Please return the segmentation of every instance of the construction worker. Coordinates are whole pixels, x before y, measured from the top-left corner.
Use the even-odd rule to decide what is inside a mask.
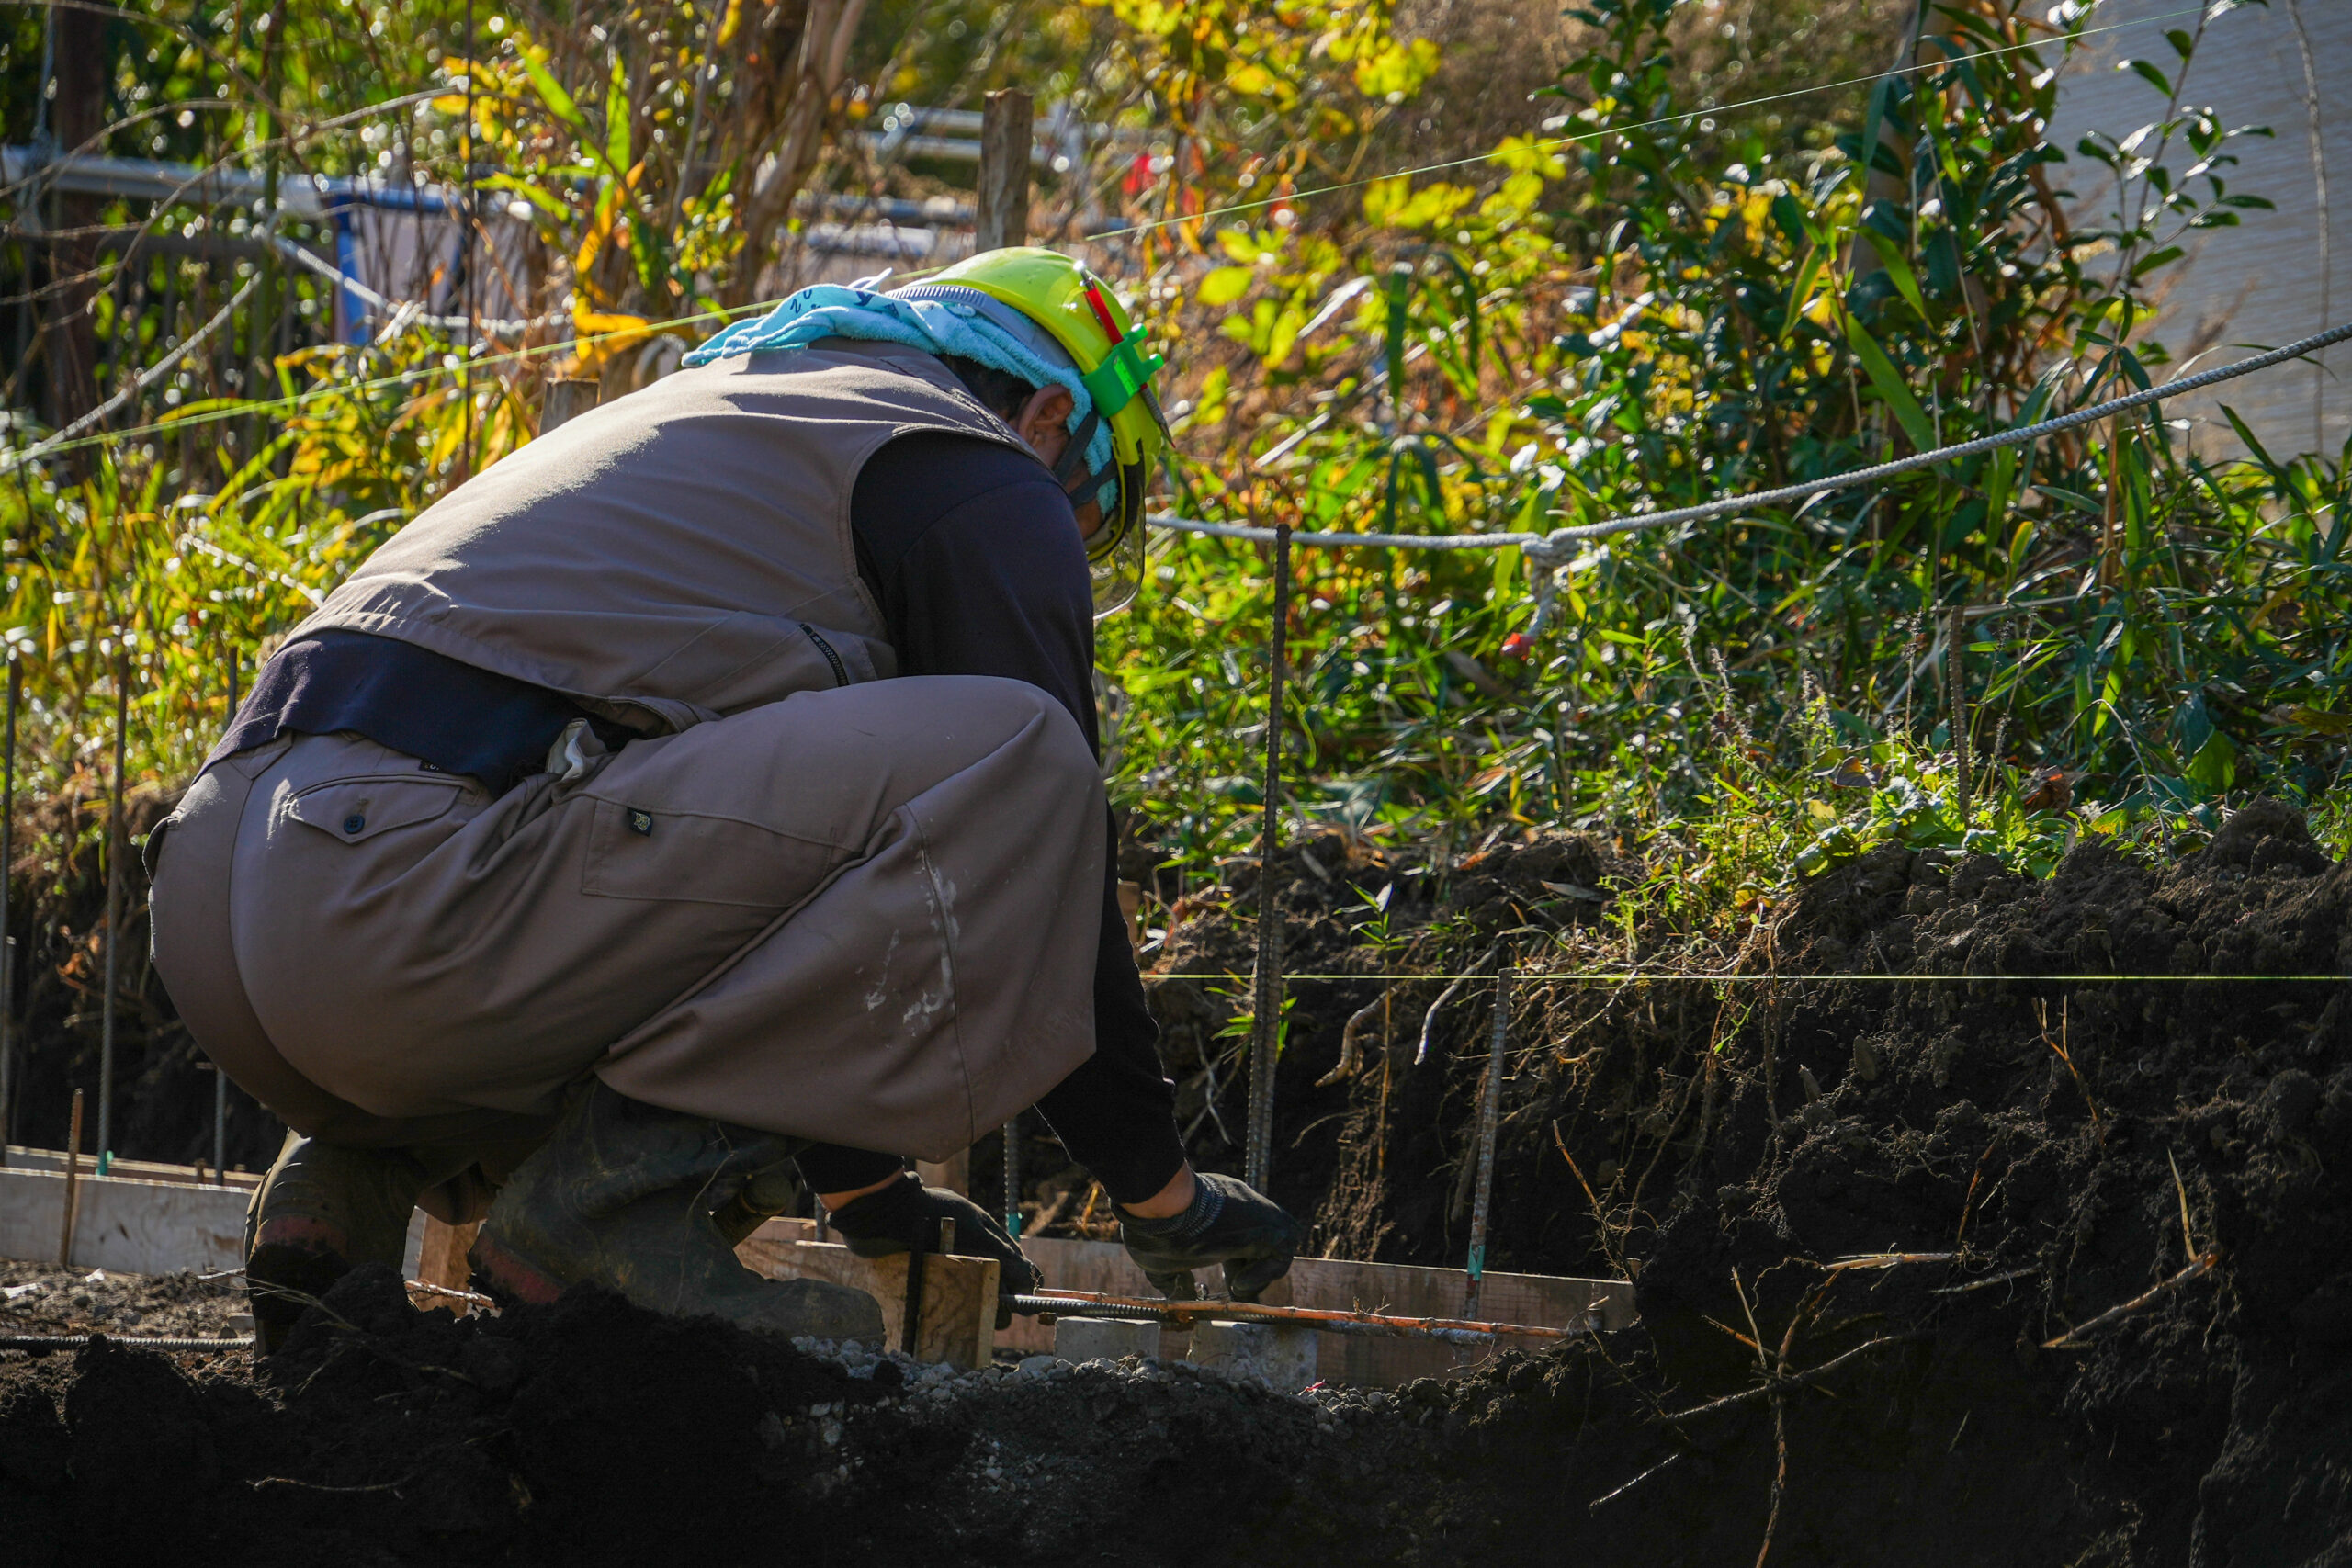
[[[1008,1290],[1036,1281],[1013,1240],[974,1203],[919,1184],[905,1158],[944,1158],[1032,1104],[1111,1197],[1133,1256],[1170,1292],[1215,1264],[1244,1297],[1284,1273],[1300,1235],[1291,1216],[1239,1181],[1191,1169],[1116,898],[1092,704],[1092,623],[1136,591],[1145,483],[1165,434],[1139,339],[1110,289],[1065,255],[1027,247],[985,254],[911,288],[814,287],[705,344],[679,373],[574,419],[461,485],[371,555],[276,651],[186,799],[153,841],[154,960],[198,1043],[293,1130],[248,1215],[248,1269],[262,1344],[278,1344],[308,1300],[360,1261],[399,1262],[413,1206],[481,1229],[475,1279],[505,1299],[539,1302],[589,1281],[655,1308],[797,1335],[877,1339],[879,1308],[854,1289],[760,1278],[736,1262],[734,1244],[812,1187],[839,1234],[866,1254],[900,1249],[953,1220],[957,1250],[998,1256]]]

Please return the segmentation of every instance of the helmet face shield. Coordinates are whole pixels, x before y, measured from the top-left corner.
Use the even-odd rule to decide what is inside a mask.
[[[1142,578],[1146,528],[1143,520],[1142,491],[1148,470],[1142,463],[1122,465],[1119,476],[1119,498],[1115,513],[1108,515],[1087,545],[1095,616],[1098,621],[1125,607],[1138,593]]]

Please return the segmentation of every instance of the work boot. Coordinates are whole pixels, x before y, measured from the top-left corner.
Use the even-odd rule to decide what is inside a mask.
[[[788,1155],[763,1168],[749,1171],[732,1195],[718,1204],[713,1212],[713,1224],[730,1249],[750,1237],[766,1220],[796,1212],[805,1192],[795,1161]],[[776,1140],[797,1145],[799,1140]]]
[[[520,1303],[550,1303],[574,1283],[597,1283],[649,1309],[682,1316],[712,1315],[751,1330],[879,1344],[884,1328],[877,1303],[863,1292],[816,1280],[767,1280],[741,1265],[713,1215],[715,1194],[733,1195],[748,1177],[791,1156],[800,1143],[629,1100],[596,1080],[575,1093],[548,1142],[518,1168],[493,1202],[470,1254],[477,1282],[495,1297]]]
[[[424,1168],[402,1149],[367,1149],[330,1145],[289,1132],[279,1156],[249,1202],[245,1231],[245,1272],[259,1354],[275,1354],[307,1306],[355,1267],[366,1261],[401,1266],[410,1215],[426,1182]]]

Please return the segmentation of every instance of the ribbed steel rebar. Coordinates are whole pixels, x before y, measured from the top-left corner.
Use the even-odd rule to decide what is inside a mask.
[[[1277,1055],[1280,1040],[1282,936],[1275,862],[1278,844],[1286,660],[1286,626],[1290,591],[1290,526],[1283,523],[1274,528],[1272,621],[1269,641],[1270,678],[1259,874],[1259,902],[1247,1134],[1246,1180],[1262,1193],[1270,1183]]]
[[[1508,1051],[1509,1010],[1512,968],[1507,964],[1498,973],[1489,1059],[1481,1100],[1478,1160],[1466,1269],[1465,1317],[1476,1317],[1480,1303],[1498,1140],[1500,1091]]]
[[[1003,1124],[1003,1202],[1005,1229],[1016,1240],[1022,1232],[1021,1195],[1022,1188],[1020,1151],[1020,1113],[1016,1112]]]
[[[111,792],[106,842],[107,884],[103,964],[103,984],[96,1143],[100,1174],[109,1166],[113,1150],[112,1120],[119,967],[119,927],[121,921],[124,776],[127,754],[128,655],[119,634],[114,671],[117,695]]]
[[[5,761],[0,761],[0,1143],[13,1141],[20,1075],[15,1070],[13,1051],[14,966],[10,896],[12,877],[14,793],[17,723],[23,683],[20,658],[12,651],[8,657],[6,706]]]
[[[78,1335],[0,1335],[0,1350],[49,1351],[81,1348],[99,1341],[114,1346],[167,1351],[221,1352],[251,1348],[254,1342],[251,1336],[222,1339],[119,1336],[107,1334]]]
[[[225,1073],[215,1063],[213,1077],[213,1168],[215,1181],[225,1185],[225,1162],[228,1079]],[[227,689],[229,721],[233,726],[240,703],[240,667],[232,649],[228,656]]]

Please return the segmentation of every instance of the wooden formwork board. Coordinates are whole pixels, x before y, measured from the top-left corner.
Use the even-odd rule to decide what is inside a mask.
[[[1302,1258],[1264,1297],[1264,1304],[1370,1311],[1420,1317],[1460,1317],[1466,1304],[1468,1276],[1461,1269]],[[1605,1328],[1624,1328],[1635,1319],[1632,1282],[1489,1271],[1483,1279],[1478,1317],[1541,1327],[1571,1327],[1597,1311]],[[1449,1377],[1473,1367],[1494,1353],[1487,1348],[1452,1346],[1434,1341],[1329,1333],[1317,1335],[1317,1366],[1329,1381],[1389,1387],[1420,1377]],[[1064,1238],[1023,1238],[1023,1247],[1050,1288],[1132,1296],[1156,1295],[1120,1243]],[[764,1274],[786,1271],[815,1245],[813,1222],[795,1219],[769,1220],[738,1254]],[[1027,1354],[1052,1351],[1055,1330],[1029,1317],[1016,1317],[1010,1328],[995,1334],[996,1346]],[[1506,1337],[1498,1348],[1539,1349],[1553,1340]],[[859,1282],[844,1276],[823,1275],[847,1284]]]
[[[84,1171],[75,1181],[74,1243],[66,1266],[149,1275],[186,1270],[209,1271],[235,1268],[242,1260],[243,1230],[249,1192],[240,1188],[92,1176]],[[0,1258],[51,1264],[59,1263],[68,1181],[62,1171],[0,1168]]]
[[[736,1249],[745,1266],[771,1278],[820,1280],[865,1291],[881,1305],[887,1348],[903,1347],[910,1256],[860,1258],[842,1244],[815,1241],[811,1223],[770,1221]],[[922,1359],[972,1369],[989,1364],[996,1341],[994,1323],[999,1290],[999,1266],[993,1258],[971,1258],[934,1253],[926,1255],[914,1355]]]
[[[471,1291],[469,1250],[480,1227],[479,1223],[452,1226],[418,1209],[412,1213],[404,1250],[402,1279],[452,1292],[464,1292]],[[445,1310],[463,1316],[472,1304],[459,1297],[411,1291],[412,1303],[427,1310]]]
[[[259,1184],[263,1173],[233,1168],[222,1177],[208,1167],[118,1159],[109,1162],[108,1176],[180,1185],[227,1186],[249,1190]],[[62,1172],[66,1165],[63,1151],[10,1145],[0,1150],[0,1168]],[[78,1168],[82,1176],[87,1178],[96,1167],[96,1156],[85,1153],[79,1157]]]

